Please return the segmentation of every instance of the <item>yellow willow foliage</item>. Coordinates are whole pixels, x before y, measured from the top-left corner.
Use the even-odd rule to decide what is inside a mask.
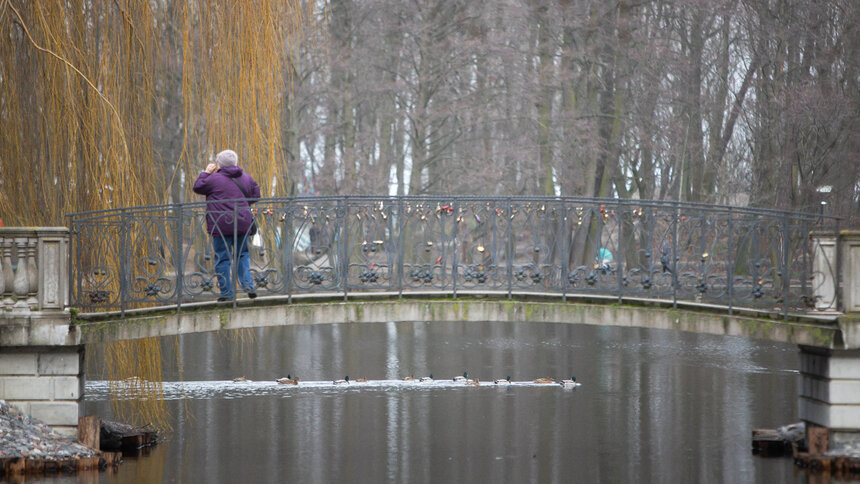
[[[148,425],[158,429],[170,430],[167,413],[163,398],[161,345],[159,338],[146,338],[144,339],[107,342],[104,349],[110,389],[112,396],[112,406],[114,413],[121,421],[138,425]]]
[[[0,180],[0,215],[6,225],[62,225],[66,213],[168,202],[169,187],[184,170],[186,200],[195,175],[220,150],[231,148],[240,155],[240,164],[257,179],[266,195],[281,195],[291,186],[282,141],[281,113],[287,109],[291,53],[316,3],[297,0],[268,0],[213,2],[201,0],[87,0],[66,3],[52,0],[0,0]],[[161,146],[154,146],[155,133],[167,110],[181,113],[181,153],[177,159],[160,159]]]
[[[182,90],[186,113],[184,125],[185,147],[180,163],[186,174],[195,175],[221,150],[231,148],[239,154],[239,164],[256,178],[264,196],[286,194],[290,182],[282,139],[282,110],[290,108],[284,105],[292,71],[283,67],[290,62],[290,46],[297,44],[305,18],[311,18],[312,2],[303,7],[298,0],[259,0],[252,2],[228,2],[215,8],[209,3],[189,2],[179,16],[184,23],[182,42],[183,75]]]

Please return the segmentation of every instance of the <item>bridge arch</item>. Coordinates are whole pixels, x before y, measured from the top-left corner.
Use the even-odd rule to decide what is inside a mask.
[[[561,297],[551,294],[516,294],[509,298],[503,295],[463,294],[455,300],[451,296],[437,293],[427,293],[399,298],[396,294],[373,294],[344,300],[339,294],[295,297],[291,303],[286,297],[271,297],[238,305],[202,303],[177,311],[172,307],[97,314],[82,315],[74,322],[82,343],[155,337],[201,332],[273,326],[341,323],[354,324],[396,322],[447,321],[480,322],[560,323],[676,330],[721,335],[737,336],[835,349],[842,344],[842,332],[834,317],[799,316],[786,322],[777,314],[747,310],[728,315],[723,308],[689,304],[674,308],[671,301],[656,301],[632,300],[619,306],[612,298],[562,301]]]

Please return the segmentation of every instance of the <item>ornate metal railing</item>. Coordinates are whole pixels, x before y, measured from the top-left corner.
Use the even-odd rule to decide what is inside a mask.
[[[816,279],[812,266],[814,247],[809,233],[825,227],[838,229],[839,220],[814,214],[660,201],[570,198],[477,197],[393,197],[347,196],[261,199],[254,206],[259,232],[251,238],[252,275],[260,296],[319,293],[352,294],[374,292],[406,293],[435,291],[454,295],[474,292],[508,294],[537,292],[567,295],[606,295],[622,299],[634,297],[719,304],[729,308],[746,307],[782,311],[804,311],[816,306],[813,287],[817,280],[838,280],[833,273]],[[72,214],[70,218],[70,281],[72,305],[88,312],[183,304],[215,298],[219,294],[212,245],[206,230],[206,202],[200,202]]]

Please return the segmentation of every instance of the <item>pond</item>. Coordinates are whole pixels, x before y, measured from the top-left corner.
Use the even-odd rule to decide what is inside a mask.
[[[751,455],[751,431],[755,428],[772,428],[796,421],[797,347],[740,338],[657,330],[565,324],[424,322],[282,326],[232,332],[194,334],[163,339],[165,394],[173,429],[166,441],[144,456],[127,458],[115,473],[100,473],[102,482],[724,482],[807,482],[789,458],[763,458]],[[103,364],[99,348],[90,348],[84,413],[112,417]],[[537,377],[568,378],[575,375],[580,388],[532,384]],[[481,381],[478,387],[453,382],[452,378],[465,372]],[[433,384],[401,381],[406,375],[423,376],[434,374]],[[302,378],[299,386],[279,385],[274,381],[289,374]],[[368,383],[331,384],[347,375],[353,380],[366,376]],[[492,380],[510,375],[514,385],[495,385]],[[250,382],[231,381],[244,375]]]

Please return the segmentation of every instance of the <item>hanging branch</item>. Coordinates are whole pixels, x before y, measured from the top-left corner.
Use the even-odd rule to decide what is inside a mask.
[[[7,0],[7,5],[15,14],[20,24],[31,44],[38,50],[52,56],[70,68],[80,76],[98,95],[110,108],[117,120],[119,132],[127,160],[131,159],[127,144],[125,135],[120,116],[118,112],[114,106],[107,98],[93,83],[88,77],[70,62],[63,57],[49,49],[40,46],[32,37],[22,17],[16,8]]]

